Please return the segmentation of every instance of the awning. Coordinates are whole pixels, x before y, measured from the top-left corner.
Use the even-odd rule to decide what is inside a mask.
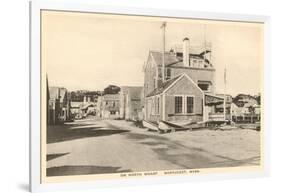
[[[224,100],[224,99],[220,97],[207,94],[205,94],[205,105],[210,106],[214,105],[218,105],[223,104]]]

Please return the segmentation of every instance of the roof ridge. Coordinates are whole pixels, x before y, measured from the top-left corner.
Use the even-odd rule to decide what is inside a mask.
[[[181,74],[173,78],[168,80],[163,83],[162,84],[160,87],[156,88],[149,93],[146,97],[154,96],[161,93],[167,88],[164,88],[168,86],[167,85],[169,86],[170,85],[175,81],[185,75],[183,74],[185,73]]]

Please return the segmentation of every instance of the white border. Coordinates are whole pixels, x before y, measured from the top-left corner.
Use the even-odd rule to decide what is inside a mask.
[[[270,84],[270,65],[269,52],[270,26],[269,16],[232,14],[188,11],[139,8],[110,6],[106,6],[68,2],[34,1],[30,5],[30,191],[35,192],[61,190],[67,190],[91,188],[128,186],[141,185],[176,183],[190,182],[208,180],[219,180],[243,178],[251,178],[265,176],[269,176],[269,142],[270,114],[270,102],[269,98]],[[40,111],[40,25],[40,9],[77,11],[84,12],[109,13],[135,15],[157,16],[213,20],[234,21],[265,23],[264,64],[264,106],[266,106],[264,118],[264,125],[266,129],[264,132],[264,172],[257,172],[221,173],[204,174],[188,176],[161,176],[161,177],[114,180],[103,180],[92,182],[56,183],[40,184]]]

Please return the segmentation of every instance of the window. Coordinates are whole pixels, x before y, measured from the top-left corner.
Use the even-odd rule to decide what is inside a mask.
[[[194,111],[194,97],[188,96],[186,98],[186,109],[187,113],[193,113]]]
[[[208,91],[206,92],[210,91],[211,85],[212,83],[209,81],[198,81],[198,87],[203,91]]]
[[[199,82],[198,86],[199,86],[201,90],[205,91],[209,91],[209,84],[205,84],[201,83],[201,85]]]
[[[181,52],[176,52],[176,56],[179,57],[183,57],[183,53]]]
[[[171,70],[172,69],[168,68],[166,70],[166,80],[169,80],[171,77]]]
[[[115,107],[115,102],[113,100],[113,105],[111,106]]]
[[[155,113],[155,100],[153,97],[151,101],[151,107],[150,105],[151,109],[151,114],[154,115]]]
[[[175,113],[183,113],[183,97],[181,96],[176,96],[175,99]]]
[[[160,112],[160,98],[158,97],[156,97],[155,111],[156,114],[159,114]]]

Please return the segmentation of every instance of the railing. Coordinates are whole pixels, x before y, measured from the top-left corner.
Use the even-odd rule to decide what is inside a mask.
[[[212,121],[224,121],[224,114],[218,113],[209,113],[209,120]]]

